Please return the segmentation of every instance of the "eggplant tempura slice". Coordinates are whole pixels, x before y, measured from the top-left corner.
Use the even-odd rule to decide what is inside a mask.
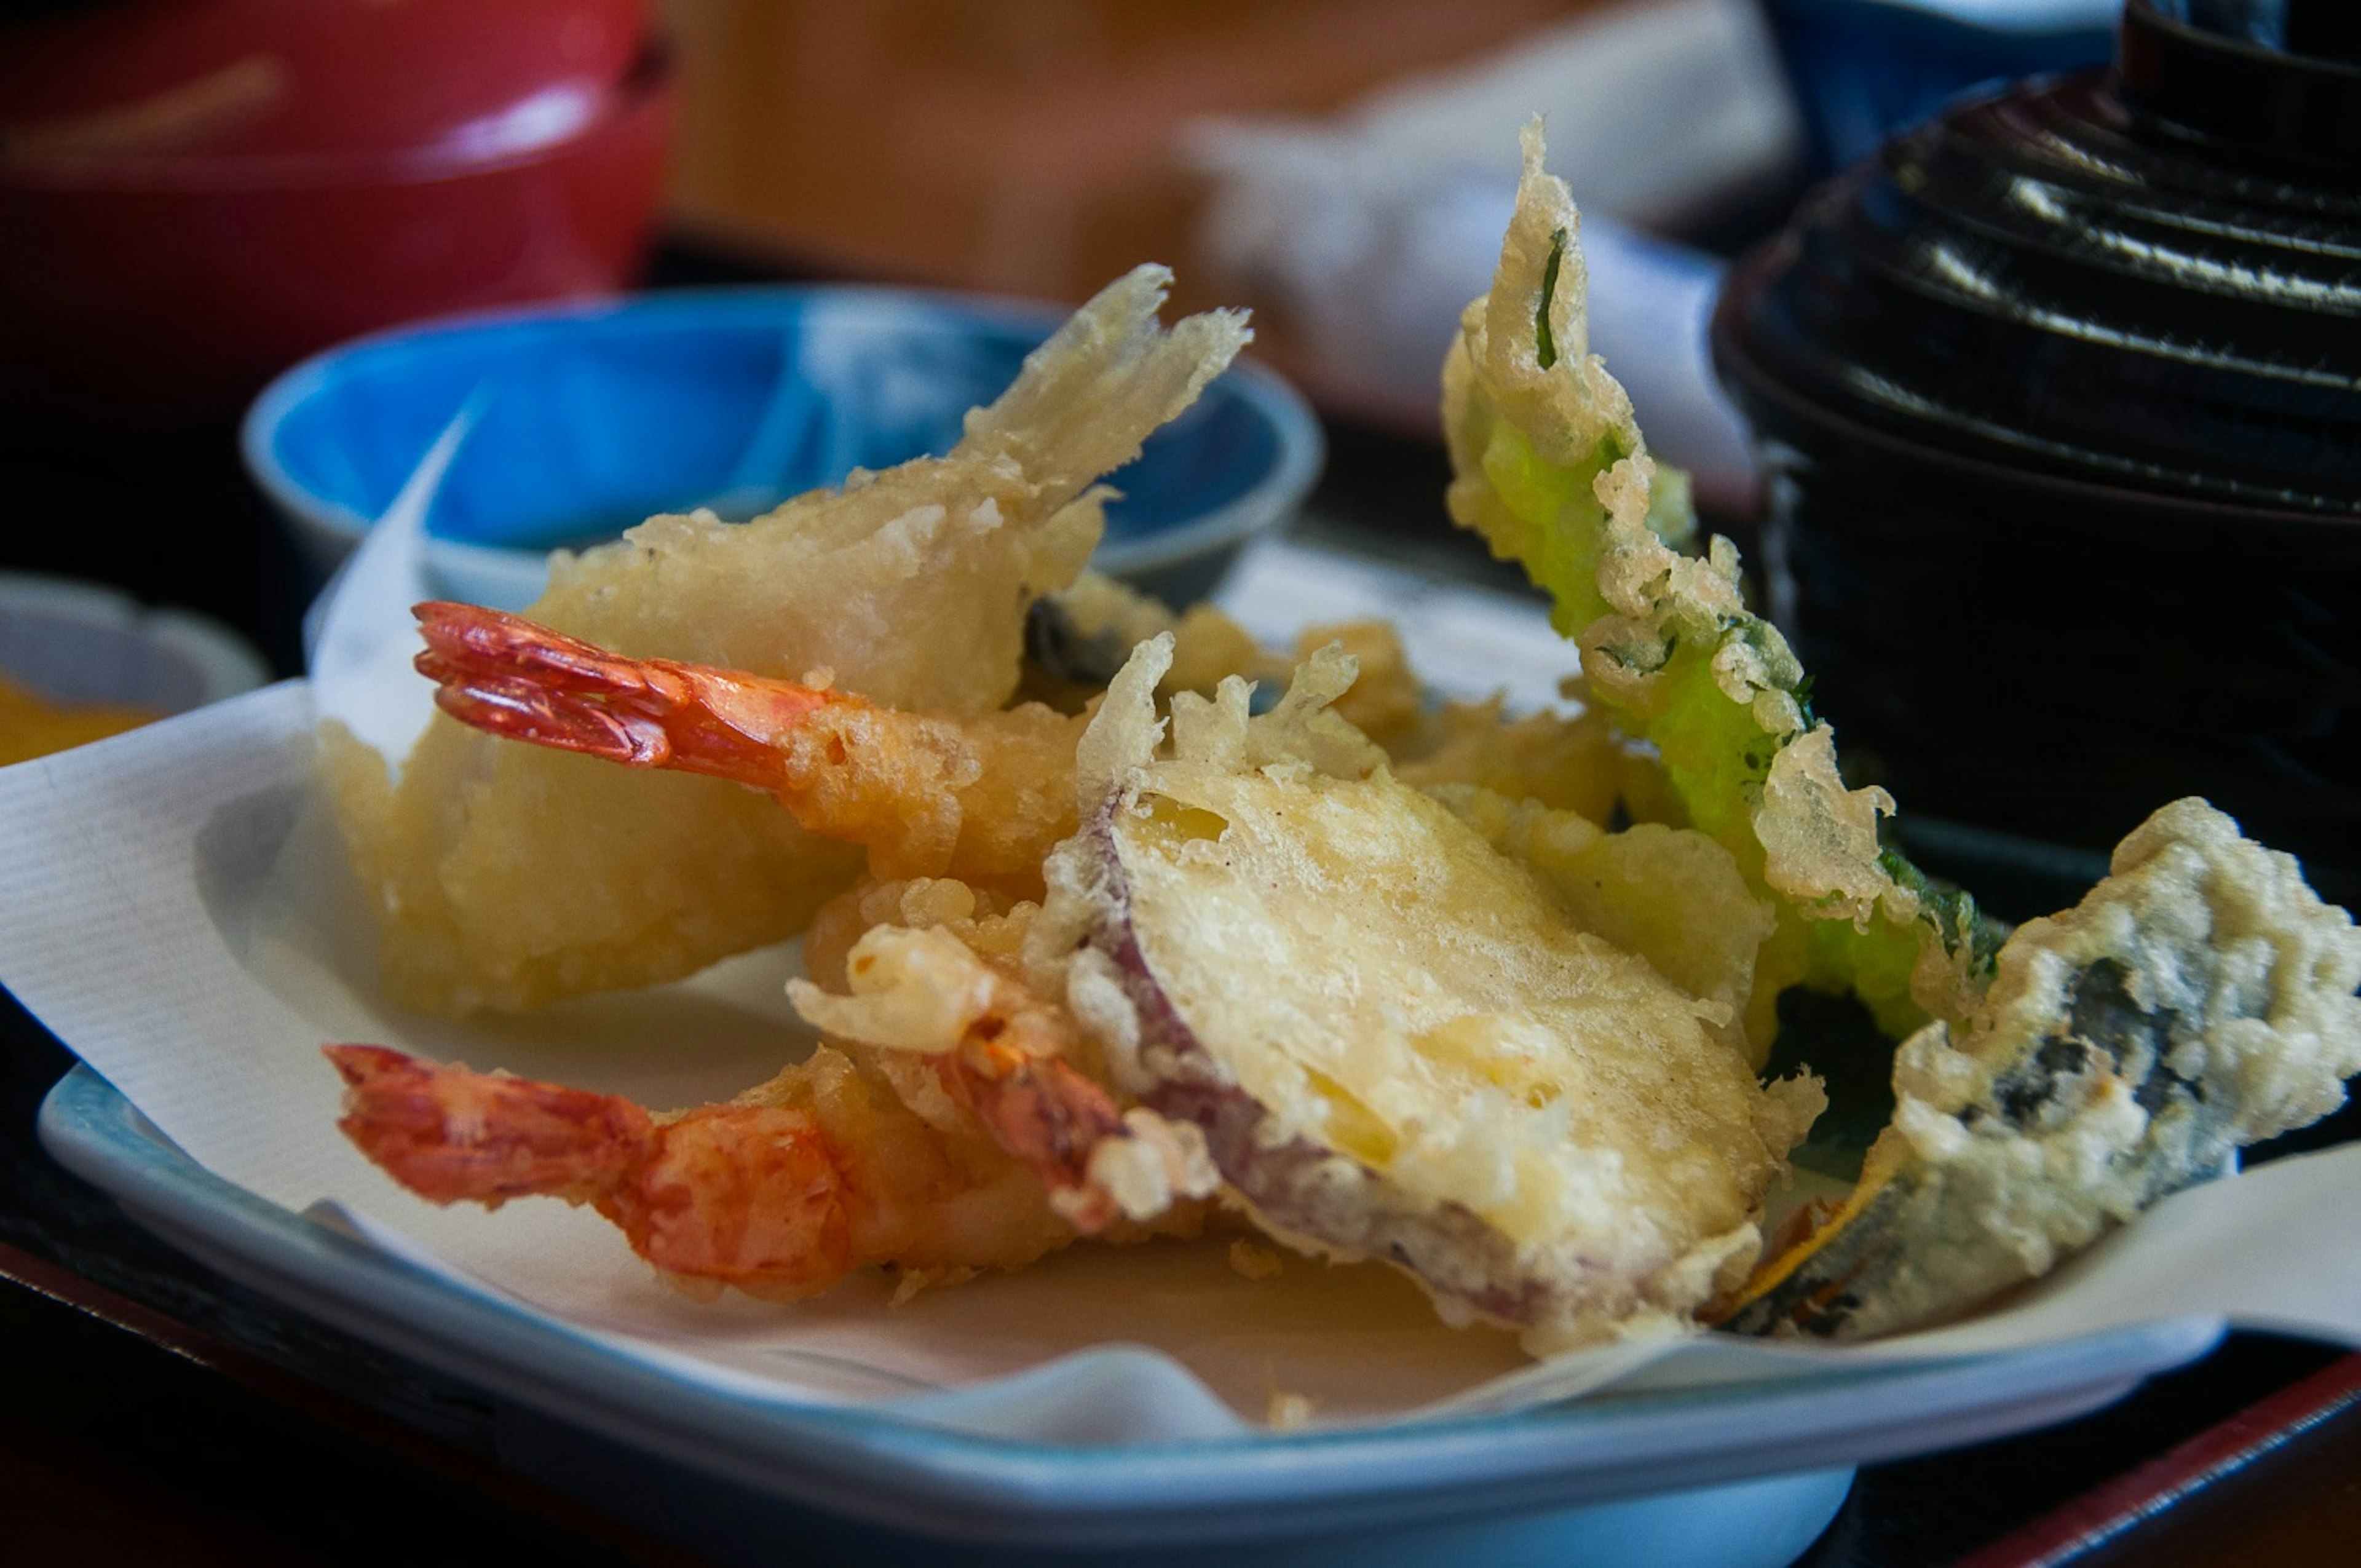
[[[1170,657],[1169,638],[1143,645],[1112,687],[1077,756],[1083,828],[1050,856],[1049,894],[1027,947],[1038,990],[1057,985],[1104,1053],[1110,1082],[1164,1120],[1199,1128],[1214,1166],[1266,1231],[1311,1253],[1395,1262],[1422,1285],[1448,1317],[1516,1326],[1537,1354],[1609,1335],[1675,1328],[1748,1268],[1758,1251],[1761,1201],[1824,1101],[1813,1080],[1760,1085],[1745,1056],[1715,1035],[1730,1009],[1685,992],[1642,959],[1575,926],[1540,881],[1438,800],[1391,777],[1378,749],[1325,708],[1352,681],[1352,662],[1334,650],[1311,661],[1270,715],[1249,718],[1246,683],[1227,681],[1213,699],[1174,695],[1170,755],[1159,758],[1153,690]]]
[[[1727,1326],[1858,1338],[1938,1318],[2048,1267],[2168,1192],[2216,1174],[2238,1147],[2311,1123],[2343,1104],[2345,1079],[2361,1069],[2361,937],[2345,913],[2313,895],[2293,860],[2241,838],[2233,820],[2196,799],[2168,805],[2116,848],[2109,874],[2075,909],[2021,927],[2002,949],[1993,987],[1962,1025],[1932,1023],[1902,1045],[1894,1070],[1896,1112],[1840,1214],[1750,1283]]]
[[[1832,731],[1809,712],[1809,680],[1779,632],[1741,604],[1734,548],[1718,538],[1700,560],[1668,546],[1667,511],[1626,395],[1587,348],[1577,215],[1564,184],[1544,173],[1536,126],[1527,130],[1518,203],[1490,294],[1470,305],[1444,371],[1452,512],[1554,597],[1554,624],[1579,643],[1590,686],[1619,727],[1654,744],[1683,809],[1774,903],[1779,927],[1763,948],[1751,1014],[1760,1049],[1777,991],[1794,981],[1857,994],[1896,1038],[1895,1111],[1848,1204],[1798,1247],[1767,1263],[1737,1299],[1731,1327],[1854,1335],[1890,1331],[1952,1314],[2051,1263],[2168,1192],[2215,1175],[2233,1148],[2310,1123],[2343,1103],[2344,1080],[2361,1069],[2361,939],[2347,914],[2315,898],[2293,861],[2242,839],[2229,818],[2193,799],[2167,806],[2117,849],[2111,873],[2074,911],[2024,926],[2003,945],[1966,896],[1937,886],[1878,839],[1877,820],[1894,807],[1883,790],[1847,788],[1837,773]]]

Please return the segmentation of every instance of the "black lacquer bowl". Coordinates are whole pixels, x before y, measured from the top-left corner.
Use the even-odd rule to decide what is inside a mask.
[[[1764,550],[1773,611],[1796,644],[1855,772],[1884,780],[1913,807],[2067,843],[2107,844],[2172,796],[2204,794],[2267,840],[2299,852],[2323,894],[2361,895],[2361,57],[2351,20],[2299,1],[2130,0],[2114,69],[2029,83],[1949,110],[1815,193],[1787,230],[1736,267],[1713,322],[1717,367],[1754,426],[1772,483]]]

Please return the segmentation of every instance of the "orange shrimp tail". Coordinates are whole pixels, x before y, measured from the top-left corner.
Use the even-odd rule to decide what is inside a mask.
[[[780,1299],[811,1295],[838,1281],[854,1264],[840,1157],[808,1115],[792,1109],[730,1104],[696,1110],[661,1126],[630,1101],[549,1083],[434,1065],[379,1046],[342,1045],[323,1047],[349,1087],[340,1128],[370,1159],[411,1190],[437,1203],[471,1201],[495,1207],[511,1198],[542,1194],[590,1204],[621,1229],[635,1253],[662,1269]]]
[[[1104,1089],[1058,1057],[1036,1058],[1008,1045],[972,1041],[936,1058],[939,1072],[953,1099],[976,1115],[1005,1151],[1030,1166],[1057,1201],[1060,1211],[1081,1234],[1091,1234],[1114,1223],[1119,1209],[1089,1174],[1090,1156],[1103,1138],[1128,1135],[1116,1103]]]
[[[598,1199],[622,1183],[654,1147],[655,1131],[647,1114],[626,1100],[542,1082],[438,1066],[377,1046],[346,1045],[323,1047],[348,1085],[340,1129],[375,1163],[412,1191],[439,1203],[473,1200],[493,1205],[513,1197],[550,1194],[578,1201]]]
[[[785,682],[668,661],[630,659],[511,614],[478,606],[434,600],[413,607],[428,648],[414,660],[416,669],[437,683],[436,705],[461,722],[496,735],[639,767],[681,769],[776,791],[785,784],[777,740],[823,707],[867,707],[860,698]]]

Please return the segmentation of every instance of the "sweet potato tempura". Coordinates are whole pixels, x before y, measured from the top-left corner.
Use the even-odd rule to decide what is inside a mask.
[[[1149,696],[1170,650],[1162,639],[1137,651],[1084,737],[1077,776],[1084,827],[1050,856],[1049,895],[1026,949],[1035,990],[1064,999],[1104,1055],[1110,1082],[1168,1122],[1195,1130],[1225,1182],[1267,1234],[1315,1255],[1392,1262],[1418,1279],[1447,1318],[1515,1326],[1536,1354],[1609,1336],[1679,1328],[1754,1262],[1763,1198],[1826,1100],[1809,1077],[1765,1085],[1716,1027],[1734,1022],[1732,1003],[1689,989],[1718,968],[1673,944],[1609,941],[1596,925],[1645,926],[1644,908],[1699,914],[1676,878],[1628,897],[1597,881],[1588,907],[1576,906],[1469,820],[1517,807],[1466,784],[1439,797],[1395,779],[1382,752],[1332,709],[1355,676],[1350,658],[1333,647],[1312,657],[1269,715],[1250,718],[1244,682],[1171,698],[1169,743]],[[1738,884],[1726,853],[1698,834],[1640,828],[1642,857],[1690,841]],[[1590,842],[1624,838],[1527,800],[1522,806]]]

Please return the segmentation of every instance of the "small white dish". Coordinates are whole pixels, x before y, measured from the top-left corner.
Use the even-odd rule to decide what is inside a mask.
[[[121,591],[79,580],[0,572],[0,672],[48,699],[62,703],[126,705],[174,715],[259,687],[269,674],[262,657],[236,633],[206,617],[181,609],[148,608]]]

